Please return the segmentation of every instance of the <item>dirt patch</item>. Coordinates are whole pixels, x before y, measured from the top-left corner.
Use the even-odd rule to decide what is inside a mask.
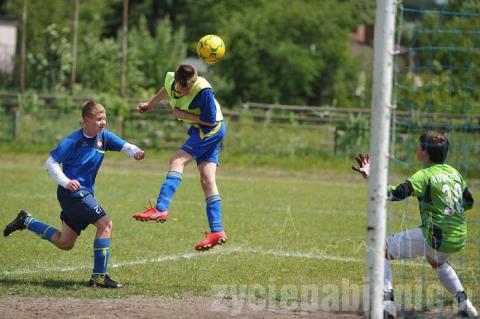
[[[216,300],[204,298],[192,298],[181,300],[166,298],[140,297],[131,297],[126,299],[69,299],[47,298],[10,298],[0,299],[0,318],[19,319],[45,318],[54,319],[78,319],[83,318],[108,319],[129,318],[127,319],[146,318],[196,318],[200,319],[209,318],[219,319],[224,318],[278,319],[295,318],[313,318],[332,319],[337,318],[352,319],[363,318],[357,314],[347,314],[316,311],[296,311],[279,306],[251,305],[240,304],[230,300]]]

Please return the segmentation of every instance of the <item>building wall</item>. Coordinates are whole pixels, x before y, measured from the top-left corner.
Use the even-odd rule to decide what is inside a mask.
[[[17,29],[16,25],[14,21],[4,20],[0,19],[0,72],[10,74],[12,74],[14,70],[17,36]]]

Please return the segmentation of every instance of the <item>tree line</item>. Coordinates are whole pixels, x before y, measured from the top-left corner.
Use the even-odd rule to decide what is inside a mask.
[[[163,85],[165,72],[172,70],[188,56],[194,56],[196,41],[204,34],[217,34],[224,39],[227,50],[225,59],[207,69],[208,78],[215,86],[218,96],[225,104],[233,106],[242,101],[314,105],[338,103],[344,105],[355,104],[355,88],[358,84],[358,71],[360,62],[348,54],[349,34],[359,24],[372,23],[374,8],[370,0],[280,0],[276,1],[258,0],[233,1],[229,0],[205,1],[183,0],[130,0],[128,6],[128,51],[127,96],[147,97]],[[72,61],[72,29],[75,0],[54,0],[48,1],[26,0],[28,16],[26,27],[26,88],[37,92],[68,93]],[[100,1],[92,0],[80,0],[79,12],[77,74],[74,94],[85,94],[99,92],[117,95],[120,90],[120,66],[122,47],[122,22],[123,0]],[[0,14],[16,18],[20,37],[23,0],[4,0],[0,5]],[[17,71],[11,76],[3,74],[1,84],[5,89],[15,90],[18,86],[19,49],[17,49]]]

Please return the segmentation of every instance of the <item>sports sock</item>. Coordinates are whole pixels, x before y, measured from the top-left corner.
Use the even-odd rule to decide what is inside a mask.
[[[384,263],[384,290],[385,292],[389,292],[393,290],[392,279],[392,273],[390,264],[389,260],[385,258]]]
[[[58,230],[53,227],[43,223],[30,216],[25,219],[25,224],[27,227],[27,229],[31,231],[40,237],[40,238],[45,239],[51,242],[52,237]]]
[[[464,290],[464,289],[455,271],[448,263],[445,263],[440,266],[436,268],[437,276],[438,278],[449,292],[454,295]]]
[[[179,172],[173,171],[169,171],[165,180],[162,186],[157,199],[156,210],[163,212],[168,211],[169,206],[173,196],[175,193],[182,180],[183,174]]]
[[[101,274],[102,275],[107,273],[107,269],[108,261],[110,254],[110,238],[98,238],[94,240],[94,260],[93,275],[97,275]]]
[[[220,195],[213,195],[206,198],[206,206],[207,216],[211,232],[219,232],[223,230],[223,228],[221,218],[221,200]]]

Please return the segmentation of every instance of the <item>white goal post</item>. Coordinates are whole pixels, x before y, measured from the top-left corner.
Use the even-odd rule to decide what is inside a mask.
[[[392,81],[394,58],[395,18],[397,6],[397,0],[377,0],[375,24],[373,82],[371,112],[371,132],[370,149],[371,169],[368,186],[368,211],[366,244],[367,248],[366,263],[366,276],[364,306],[364,311],[367,318],[379,319],[383,318],[383,287],[386,226],[386,207],[387,201],[386,194],[388,171],[389,150],[392,91]]]

